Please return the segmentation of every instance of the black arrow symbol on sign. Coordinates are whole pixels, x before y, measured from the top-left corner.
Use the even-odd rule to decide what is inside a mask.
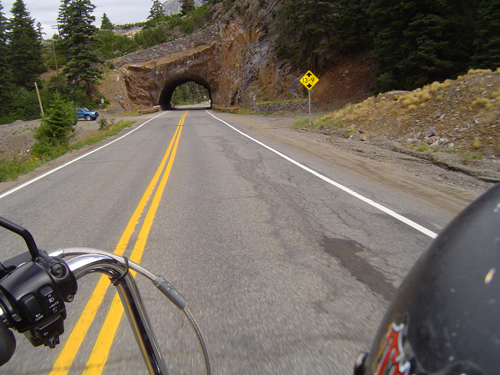
[[[308,84],[307,87],[310,88],[313,86],[310,84]]]
[[[311,74],[310,72],[306,74],[308,77],[311,77],[312,73]]]

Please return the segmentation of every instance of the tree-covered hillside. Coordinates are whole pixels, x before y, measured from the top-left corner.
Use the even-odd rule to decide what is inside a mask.
[[[367,49],[378,62],[377,87],[379,91],[402,89],[410,90],[428,83],[456,77],[471,68],[484,68],[495,69],[500,66],[500,0],[340,0],[329,0],[318,2],[314,0],[285,0],[279,12],[278,33],[278,57],[289,59],[297,67],[314,69],[320,71],[335,63],[335,56]]]

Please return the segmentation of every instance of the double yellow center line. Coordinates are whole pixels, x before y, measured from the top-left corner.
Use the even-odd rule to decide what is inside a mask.
[[[161,162],[155,174],[126,227],[115,249],[114,254],[123,255],[129,243],[131,237],[155,189],[158,185],[129,259],[139,264],[141,260],[149,233],[172,167],[185,118],[188,112],[187,110],[180,119],[173,137]],[[54,365],[50,375],[66,375],[70,369],[73,361],[103,300],[110,283],[108,276],[102,276],[99,281],[82,313]],[[97,375],[101,374],[105,364],[124,309],[117,294],[115,294],[111,306],[83,373],[87,375]]]

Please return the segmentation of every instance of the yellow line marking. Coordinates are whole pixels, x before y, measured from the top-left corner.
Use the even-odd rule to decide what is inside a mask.
[[[94,346],[93,350],[82,375],[100,375],[103,370],[120,321],[124,311],[123,307],[120,302],[119,296],[115,294],[112,305],[109,311],[102,329]],[[187,111],[186,111],[179,121],[177,137],[173,139],[174,145],[167,167],[152,201],[130,257],[130,260],[136,263],[140,263],[154,218],[171,171],[182,129],[182,127]],[[110,326],[106,327],[107,322]]]
[[[96,286],[80,317],[75,325],[55,363],[49,375],[66,375],[70,369],[76,355],[87,333],[104,298],[106,292],[109,286],[109,278],[106,276],[102,276]],[[173,147],[177,148],[175,140],[180,137],[180,130],[185,118],[187,111],[182,117],[158,169],[141,199],[118,243],[115,249],[114,253],[118,255],[123,255],[138,222],[156,186]]]
[[[109,312],[105,320],[99,335],[96,341],[89,360],[84,370],[83,375],[101,373],[105,363],[106,363],[109,353],[108,340],[109,342],[108,336],[114,337],[114,336],[119,325],[121,316],[123,312],[123,308],[118,294],[115,294],[114,298],[113,298]],[[113,310],[113,315],[110,314]],[[116,315],[118,312],[119,316]],[[109,285],[109,278],[108,283]]]

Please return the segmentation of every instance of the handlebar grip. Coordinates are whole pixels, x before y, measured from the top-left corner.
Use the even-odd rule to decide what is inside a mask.
[[[13,332],[9,329],[0,321],[0,366],[1,366],[8,362],[11,358],[15,351],[16,347],[16,341]]]

